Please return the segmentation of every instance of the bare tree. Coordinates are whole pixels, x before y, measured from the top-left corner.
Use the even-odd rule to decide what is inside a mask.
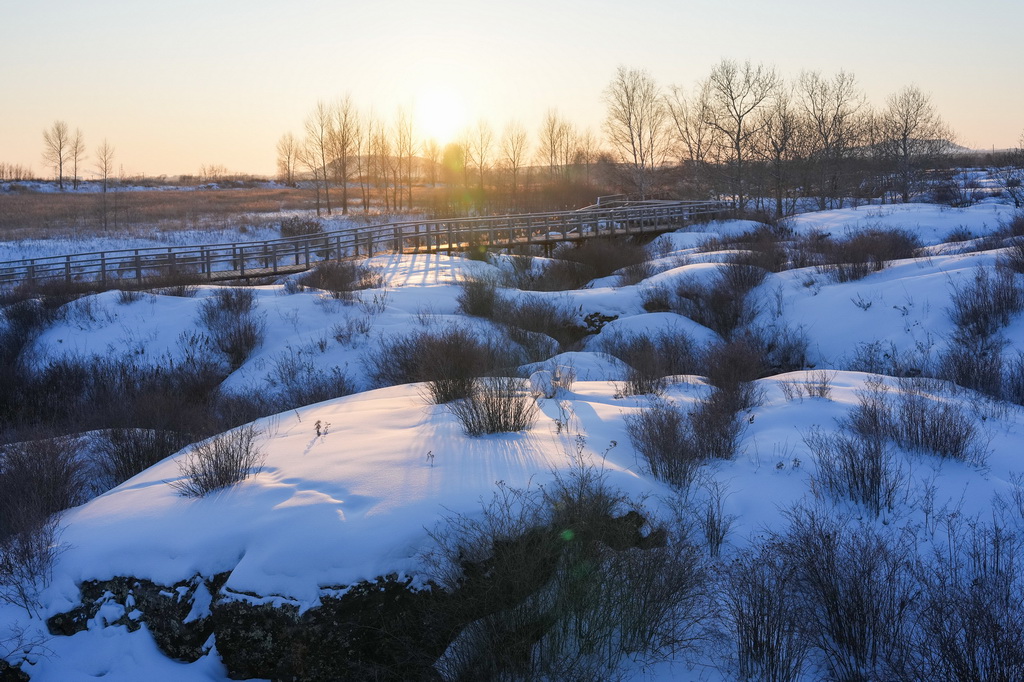
[[[329,189],[330,179],[328,166],[331,160],[332,148],[332,135],[333,113],[331,107],[320,100],[307,118],[305,124],[306,137],[302,149],[304,165],[309,169],[316,185],[317,201],[317,211],[319,216],[319,198],[321,187],[323,191],[327,214],[332,214]]]
[[[442,156],[442,149],[436,139],[430,137],[423,145],[423,158],[425,166],[426,178],[431,187],[436,186],[438,179],[438,173]]]
[[[70,141],[69,153],[72,164],[72,180],[73,188],[77,191],[79,184],[79,176],[78,171],[79,163],[83,161],[87,157],[86,153],[84,137],[82,131],[76,128],[75,132]]]
[[[490,163],[490,159],[493,146],[493,132],[488,122],[484,119],[480,119],[474,129],[469,133],[467,151],[471,163],[477,167],[478,177],[478,188],[482,193],[484,186],[484,174]]]
[[[282,135],[277,144],[277,161],[278,177],[281,182],[289,186],[293,186],[295,179],[295,172],[299,147],[298,143],[291,132]]]
[[[584,167],[584,181],[588,186],[591,182],[591,170],[600,153],[600,145],[599,140],[592,130],[588,128],[575,136],[576,140],[575,163]]]
[[[1010,151],[1007,162],[998,172],[998,176],[1002,181],[1005,193],[1014,201],[1015,208],[1021,208],[1024,203],[1024,182],[1022,182],[1022,168],[1024,168],[1024,133],[1019,139],[1017,148]]]
[[[750,148],[751,139],[758,131],[763,119],[755,115],[770,99],[779,85],[779,79],[774,69],[759,64],[755,66],[748,60],[741,65],[732,60],[724,59],[712,71],[708,80],[709,93],[713,104],[712,117],[706,122],[720,133],[726,160],[732,168],[731,178],[737,209],[742,212],[746,203],[744,167]]]
[[[347,215],[349,205],[348,186],[352,169],[352,156],[358,154],[358,142],[361,132],[360,118],[350,95],[346,94],[333,109],[333,120],[330,132],[331,162],[335,183],[341,185],[342,197],[342,213]]]
[[[576,132],[571,122],[565,119],[554,109],[549,109],[542,123],[538,139],[538,145],[537,154],[539,163],[547,165],[552,179],[568,180],[569,167],[573,160],[576,146]]]
[[[103,193],[107,192],[109,179],[114,171],[113,166],[113,162],[115,150],[105,138],[103,142],[96,150],[96,157],[95,168],[97,173],[101,179]]]
[[[372,134],[376,126],[374,113],[372,109],[367,115],[356,141],[356,173],[359,180],[362,208],[364,214],[368,212],[370,203],[369,190],[372,180],[371,176],[375,165],[372,161]]]
[[[524,127],[518,122],[512,122],[507,124],[503,132],[501,142],[501,149],[502,163],[509,172],[511,177],[511,192],[513,205],[518,206],[518,177],[527,157],[527,133]]]
[[[319,150],[314,140],[307,136],[303,141],[296,154],[296,161],[306,172],[311,180],[314,191],[317,216],[321,216],[321,198],[325,184],[324,171],[319,154]]]
[[[407,208],[411,210],[412,206],[413,176],[412,165],[416,150],[414,123],[413,118],[406,109],[400,107],[396,116],[395,129],[395,146],[399,167],[399,186],[405,188],[406,192],[405,198]]]
[[[953,136],[952,132],[937,113],[929,95],[924,94],[920,89],[912,85],[888,97],[886,109],[881,113],[879,120],[882,154],[895,164],[895,175],[896,187],[904,203],[908,203],[920,177],[920,171],[936,156],[948,150]]]
[[[702,81],[689,97],[681,87],[673,86],[667,100],[668,110],[676,132],[676,144],[679,155],[690,172],[697,192],[702,195],[705,189],[709,189],[711,164],[715,161],[715,155],[721,148],[720,139],[721,131],[709,122],[714,120],[714,108],[709,81]]]
[[[393,153],[391,140],[384,122],[370,120],[367,132],[369,155],[368,174],[371,181],[379,190],[384,201],[384,210],[390,210],[391,204],[392,160]]]
[[[798,100],[808,122],[808,130],[812,144],[810,151],[817,192],[819,208],[823,210],[829,207],[830,202],[838,202],[838,207],[842,206],[844,190],[847,189],[844,176],[849,170],[849,161],[854,152],[863,145],[867,122],[867,107],[866,98],[857,86],[854,75],[841,71],[829,80],[816,71],[802,73],[798,82]]]
[[[760,132],[754,139],[754,145],[759,155],[765,162],[767,175],[774,199],[774,212],[777,219],[795,210],[795,198],[791,199],[790,204],[786,204],[787,189],[792,186],[790,175],[793,164],[800,155],[806,138],[806,128],[794,105],[790,94],[787,90],[780,88],[769,105],[758,112],[761,119],[757,126]]]
[[[667,149],[668,135],[667,109],[659,86],[645,70],[631,69],[620,66],[604,94],[607,111],[605,122],[605,130],[612,145],[621,160],[629,165],[632,184],[642,196],[648,195],[653,179],[653,170],[663,162]]]
[[[102,185],[101,206],[101,218],[105,231],[108,227],[108,217],[107,194],[109,179],[113,171],[114,149],[105,138],[103,142],[96,150],[95,170],[100,177]]]
[[[64,167],[70,158],[71,152],[71,136],[66,122],[57,120],[50,127],[43,131],[44,144],[43,157],[44,162],[54,169],[54,173],[60,189],[64,190]]]

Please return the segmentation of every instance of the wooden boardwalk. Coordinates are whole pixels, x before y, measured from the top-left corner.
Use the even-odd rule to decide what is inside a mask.
[[[221,281],[280,276],[308,270],[321,261],[386,253],[412,253],[461,252],[472,246],[494,249],[531,245],[545,246],[593,238],[662,233],[731,209],[731,205],[723,202],[679,202],[663,201],[628,204],[612,208],[596,207],[574,211],[475,218],[397,222],[273,240],[204,245],[113,250],[23,260],[0,262],[0,287],[61,281],[85,286],[137,288],[159,282],[180,280]]]

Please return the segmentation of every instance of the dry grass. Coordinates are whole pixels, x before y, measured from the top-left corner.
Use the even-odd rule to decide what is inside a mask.
[[[284,188],[250,188],[222,190],[143,191],[96,193],[0,193],[0,240],[81,235],[82,231],[102,233],[103,229],[103,207],[105,198],[108,228],[122,232],[148,227],[158,227],[167,230],[234,226],[242,214],[264,215],[267,222],[278,220],[277,213],[283,210],[314,209],[313,194],[306,189]],[[262,222],[257,218],[249,218],[247,222]]]

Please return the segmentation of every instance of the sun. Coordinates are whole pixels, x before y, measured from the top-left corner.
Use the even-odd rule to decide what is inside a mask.
[[[453,141],[457,135],[467,124],[467,116],[465,104],[461,96],[452,90],[444,88],[432,88],[423,92],[417,97],[414,108],[415,114],[415,124],[425,138],[432,138],[443,145]]]

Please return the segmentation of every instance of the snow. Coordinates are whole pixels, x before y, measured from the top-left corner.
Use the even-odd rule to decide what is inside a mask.
[[[687,333],[701,346],[715,341],[715,333],[676,313],[644,313],[640,300],[645,287],[674,285],[682,277],[713,277],[725,254],[696,254],[707,237],[748,232],[755,223],[729,220],[666,236],[674,252],[664,259],[686,259],[636,286],[618,288],[608,279],[580,291],[522,293],[557,301],[582,315],[592,312],[618,316],[580,350],[522,368],[526,373],[572,366],[578,380],[552,399],[541,399],[538,422],[526,432],[468,438],[445,407],[426,404],[418,384],[371,390],[363,358],[379,339],[428,326],[456,323],[487,331],[491,323],[459,315],[455,301],[460,277],[499,274],[499,266],[444,255],[378,256],[369,261],[388,281],[384,289],[359,292],[360,303],[338,302],[315,290],[289,294],[282,284],[254,288],[268,332],[263,346],[224,383],[228,391],[265,390],[280,358],[297,354],[321,369],[342,368],[364,392],[258,420],[259,443],[267,457],[258,475],[202,499],[181,498],[168,483],[180,477],[179,464],[187,448],[62,517],[64,550],[43,600],[46,617],[75,606],[80,581],[130,575],[163,584],[230,571],[224,595],[254,594],[308,608],[315,607],[325,589],[395,572],[425,580],[424,555],[432,546],[429,533],[446,515],[476,514],[499,482],[513,488],[540,485],[575,466],[576,436],[584,439],[583,460],[607,473],[609,484],[635,498],[645,497],[656,513],[668,513],[669,487],[647,475],[626,434],[625,419],[647,403],[647,397],[619,397],[626,365],[598,351],[605,335],[668,331]],[[885,343],[904,353],[937,354],[949,344],[953,329],[946,312],[952,288],[995,259],[994,253],[940,253],[896,263],[859,281],[837,284],[810,268],[771,274],[759,288],[761,324],[784,323],[808,335],[811,364],[818,368],[841,368],[858,344]],[[778,383],[813,381],[812,372],[795,372],[760,380],[764,401],[748,413],[739,456],[705,466],[706,477],[726,487],[725,512],[737,518],[727,544],[735,550],[782,523],[784,510],[811,496],[809,480],[816,464],[802,438],[813,426],[829,430],[854,406],[870,375],[836,369],[829,398],[787,399]],[[40,334],[33,349],[37,364],[68,353],[82,356],[131,354],[154,363],[180,359],[197,327],[198,309],[213,287],[200,287],[194,299],[148,293],[134,303],[120,303],[118,292],[105,292],[71,305],[68,315]],[[50,639],[27,658],[32,680],[224,680],[226,674],[215,650],[192,665],[174,662],[161,655],[144,627],[136,632],[95,621],[85,633]],[[1017,409],[987,411],[987,401],[964,391],[946,395],[976,413],[991,454],[984,469],[914,453],[899,454],[912,481],[936,480],[938,505],[957,505],[967,516],[989,513],[993,494],[1006,494],[1018,463],[1024,419]],[[984,203],[962,210],[918,204],[853,208],[801,215],[788,221],[793,230],[838,233],[867,226],[900,226],[918,233],[927,245],[940,245],[951,229],[963,227],[980,236],[1011,216],[1006,205]],[[710,391],[701,377],[676,377],[665,398],[687,405]],[[678,665],[634,670],[635,679],[726,678],[716,670],[683,671]],[[39,630],[42,624],[9,606],[1,606],[0,620]],[[1010,351],[1024,350],[1024,322],[1019,317],[1004,331]],[[366,318],[372,330],[339,342],[337,327]],[[911,523],[922,513],[909,499],[890,515]],[[214,596],[198,594],[191,617],[200,617]],[[121,614],[101,612],[111,622]]]

